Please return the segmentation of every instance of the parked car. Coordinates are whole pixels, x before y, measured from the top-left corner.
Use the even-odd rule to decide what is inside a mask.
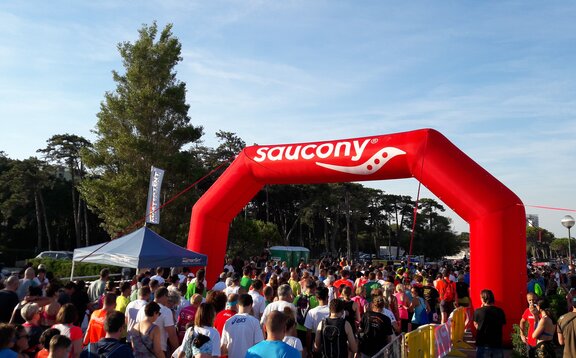
[[[44,251],[42,252],[35,257],[38,258],[44,258],[59,259],[63,259],[72,260],[73,258],[73,252],[69,251]]]

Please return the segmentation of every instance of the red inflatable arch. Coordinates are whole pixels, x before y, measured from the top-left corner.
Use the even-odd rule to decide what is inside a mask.
[[[526,281],[526,243],[524,206],[516,195],[461,151],[439,132],[431,129],[423,129],[393,134],[324,142],[246,147],[232,164],[195,205],[192,212],[188,241],[188,249],[208,255],[207,279],[210,284],[215,282],[223,266],[230,222],[265,184],[296,184],[338,182],[350,182],[414,177],[470,224],[470,248],[471,292],[474,303],[478,305],[480,290],[487,288],[494,292],[497,305],[505,309],[508,324],[505,331],[510,333],[512,324],[519,321],[525,305]]]

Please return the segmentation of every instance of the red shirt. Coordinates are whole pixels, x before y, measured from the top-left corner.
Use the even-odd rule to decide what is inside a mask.
[[[527,342],[531,347],[535,347],[537,343],[536,339],[532,337],[533,332],[535,331],[536,325],[536,319],[528,307],[524,312],[521,318],[528,322]]]
[[[438,291],[440,300],[455,301],[456,297],[456,288],[455,283],[449,280],[445,279],[442,279],[437,281],[436,288]],[[453,297],[449,300],[445,297],[448,285],[450,285]]]
[[[354,289],[353,284],[350,280],[346,278],[343,278],[338,280],[333,283],[333,287],[335,288],[336,296],[339,297],[340,297],[340,286],[344,285],[349,287],[352,289],[352,293]]]
[[[220,335],[222,335],[222,331],[226,321],[238,312],[231,310],[227,309],[229,310],[224,310],[218,313],[215,318],[214,323],[214,328],[218,331]]]

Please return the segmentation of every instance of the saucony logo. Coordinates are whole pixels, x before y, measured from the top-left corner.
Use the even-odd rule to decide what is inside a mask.
[[[371,140],[366,138],[362,143],[358,140],[349,141],[331,142],[320,144],[292,145],[268,147],[259,147],[256,151],[258,155],[252,159],[257,162],[262,162],[266,160],[274,161],[287,160],[298,160],[301,158],[305,160],[310,160],[316,157],[323,159],[331,157],[337,158],[341,156],[350,157],[353,149],[354,153],[350,160],[355,161],[359,161],[366,147]]]
[[[362,164],[354,166],[345,166],[335,165],[318,162],[316,162],[317,165],[325,168],[345,173],[361,175],[369,175],[375,173],[380,169],[391,159],[397,156],[406,154],[406,152],[394,147],[385,147],[377,152],[370,158]]]

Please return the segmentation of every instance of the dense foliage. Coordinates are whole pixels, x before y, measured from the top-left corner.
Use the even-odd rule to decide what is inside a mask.
[[[38,267],[39,264],[43,264],[48,272],[52,272],[56,278],[69,278],[71,273],[72,264],[72,260],[53,259],[45,258],[39,259],[35,258],[27,261],[32,264],[32,267]],[[93,276],[98,276],[101,269],[108,268],[111,274],[118,274],[122,271],[120,267],[109,266],[90,263],[75,263],[74,268],[74,277]]]

